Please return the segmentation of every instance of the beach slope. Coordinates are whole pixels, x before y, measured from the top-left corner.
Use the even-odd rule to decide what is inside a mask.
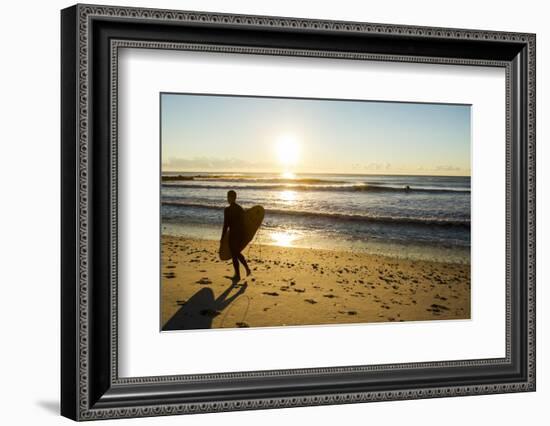
[[[279,326],[463,319],[470,319],[470,264],[401,259],[358,252],[343,252],[251,244],[244,252],[252,271],[252,276],[244,277],[235,285],[229,278],[234,272],[230,261],[220,261],[218,257],[218,242],[162,235],[161,272],[161,326],[164,331],[195,329]]]

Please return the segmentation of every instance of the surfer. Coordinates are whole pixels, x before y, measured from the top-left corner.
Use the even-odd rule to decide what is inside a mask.
[[[227,192],[227,199],[229,206],[224,209],[224,221],[221,239],[222,241],[229,228],[229,245],[231,253],[233,266],[235,272],[232,278],[235,281],[240,280],[240,275],[239,262],[242,263],[246,271],[247,276],[250,275],[251,271],[241,251],[244,247],[244,242],[245,238],[244,231],[244,211],[242,207],[236,203],[237,194],[233,189]]]

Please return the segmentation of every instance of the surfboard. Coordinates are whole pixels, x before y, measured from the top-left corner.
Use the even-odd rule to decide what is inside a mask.
[[[255,206],[244,210],[244,230],[243,249],[252,241],[263,220],[266,212],[262,206]],[[231,259],[231,253],[229,245],[229,238],[230,228],[224,236],[220,244],[219,254],[220,260],[227,260]]]

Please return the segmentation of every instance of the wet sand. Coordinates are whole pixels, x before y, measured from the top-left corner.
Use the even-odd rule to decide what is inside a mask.
[[[161,293],[161,318],[163,330],[276,326],[460,319],[470,319],[470,264],[465,264],[401,259],[364,253],[279,247],[253,244],[243,252],[253,272],[248,278],[241,266],[242,279],[237,283],[232,282],[233,269],[231,261],[220,261],[217,254],[218,242],[162,235]]]

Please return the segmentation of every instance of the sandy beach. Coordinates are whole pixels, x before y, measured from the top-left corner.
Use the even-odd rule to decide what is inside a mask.
[[[242,280],[234,285],[230,279],[233,269],[230,261],[220,261],[217,254],[218,242],[162,235],[161,321],[163,330],[276,326],[460,319],[470,319],[470,264],[450,263],[401,259],[364,253],[283,247],[253,244],[243,251],[253,272],[248,278],[241,269]]]

